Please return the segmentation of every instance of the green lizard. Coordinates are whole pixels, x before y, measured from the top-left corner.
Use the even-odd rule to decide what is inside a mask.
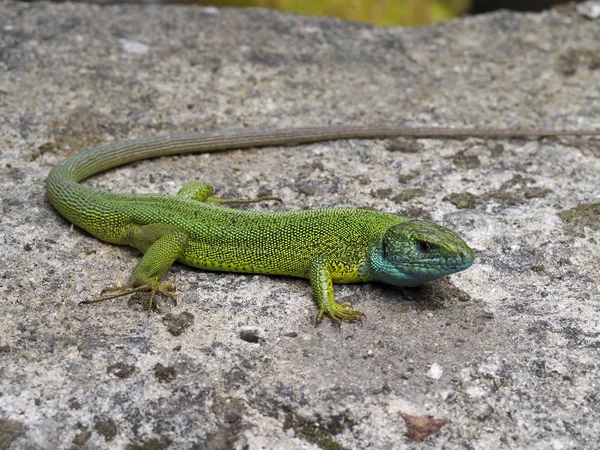
[[[398,286],[416,286],[471,267],[475,254],[464,241],[451,230],[427,221],[412,220],[388,213],[348,208],[338,208],[280,212],[262,212],[233,209],[221,206],[227,202],[215,197],[211,186],[197,182],[187,183],[176,195],[107,193],[77,183],[102,171],[143,159],[193,152],[205,152],[266,146],[295,145],[331,140],[358,138],[380,139],[399,136],[422,137],[520,137],[576,135],[599,135],[595,131],[487,130],[341,126],[275,130],[202,133],[142,139],[108,144],[93,148],[64,160],[51,171],[47,179],[46,190],[52,204],[67,219],[103,241],[134,247],[145,253],[133,271],[130,284],[103,289],[99,298],[81,303],[91,303],[143,291],[149,293],[148,306],[151,310],[156,293],[174,299],[174,284],[159,281],[175,261],[207,270],[285,275],[309,278],[319,310],[317,322],[326,314],[334,322],[360,320],[362,313],[347,302],[339,304],[334,300],[333,283],[379,281]],[[104,296],[109,291],[117,293]]]

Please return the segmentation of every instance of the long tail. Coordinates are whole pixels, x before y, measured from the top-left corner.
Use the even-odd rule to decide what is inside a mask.
[[[255,148],[269,146],[292,146],[323,141],[346,139],[378,139],[394,137],[439,138],[460,138],[471,137],[494,138],[507,138],[571,136],[600,136],[600,130],[556,130],[518,129],[514,130],[431,128],[412,128],[388,126],[334,126],[330,127],[311,127],[288,129],[270,129],[249,131],[241,130],[207,133],[193,133],[159,137],[144,138],[107,144],[93,148],[67,159],[55,167],[47,178],[51,184],[57,177],[62,178],[66,177],[77,182],[100,172],[138,160],[185,153],[203,153],[233,149]]]
[[[561,131],[557,130],[521,129],[514,130],[431,128],[413,128],[389,126],[332,126],[330,127],[314,127],[258,130],[252,131],[243,130],[208,133],[193,133],[160,137],[144,138],[107,144],[92,148],[66,159],[53,168],[47,179],[46,188],[50,200],[59,211],[71,219],[76,216],[77,208],[85,206],[85,199],[94,191],[77,183],[79,181],[106,170],[139,160],[185,153],[204,153],[216,151],[273,146],[288,146],[325,141],[345,139],[378,139],[394,137],[447,138],[481,137],[486,138],[572,136],[600,136],[600,130]]]

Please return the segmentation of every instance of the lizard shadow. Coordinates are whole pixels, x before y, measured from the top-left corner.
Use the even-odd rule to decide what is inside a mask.
[[[372,288],[378,291],[383,302],[396,305],[400,301],[404,303],[410,303],[411,308],[420,311],[432,311],[446,308],[451,304],[457,302],[468,302],[473,299],[468,293],[461,289],[456,287],[449,279],[444,278],[418,287],[395,287],[380,283],[373,283]],[[400,293],[400,298],[397,297]]]

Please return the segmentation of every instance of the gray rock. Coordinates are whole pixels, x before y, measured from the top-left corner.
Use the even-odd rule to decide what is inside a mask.
[[[0,1],[0,417],[2,449],[213,448],[415,448],[400,414],[448,419],[426,442],[430,448],[592,448],[600,445],[600,230],[599,225],[600,143],[597,139],[420,140],[335,142],[300,147],[165,158],[136,164],[93,178],[88,184],[113,191],[174,193],[188,180],[205,180],[227,197],[252,197],[268,191],[284,200],[251,207],[292,209],[325,206],[357,206],[429,217],[457,229],[476,250],[477,263],[469,270],[420,289],[403,291],[378,284],[336,286],[337,300],[350,301],[367,315],[363,325],[313,325],[316,312],[306,280],[262,276],[202,272],[176,264],[166,277],[177,284],[178,306],[165,301],[162,313],[146,313],[141,297],[80,307],[77,302],[97,295],[106,284],[123,283],[140,257],[136,251],[103,243],[72,226],[55,212],[44,195],[44,180],[52,165],[86,147],[111,140],[187,131],[328,124],[402,123],[406,125],[573,128],[600,128],[600,26],[568,8],[541,14],[498,13],[420,28],[387,28],[259,10],[222,10],[197,7],[23,3]],[[445,198],[464,198],[466,192],[478,200],[459,209]],[[261,330],[257,344],[240,338],[240,330]],[[173,332],[173,319],[185,312],[185,324]]]

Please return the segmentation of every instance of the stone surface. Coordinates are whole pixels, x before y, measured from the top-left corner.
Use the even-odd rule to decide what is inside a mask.
[[[455,228],[476,250],[477,262],[470,270],[420,289],[404,291],[376,284],[336,286],[337,300],[350,301],[368,315],[363,325],[313,325],[316,312],[306,280],[251,275],[208,273],[177,265],[166,276],[178,286],[179,306],[163,305],[163,313],[147,313],[141,297],[83,307],[78,302],[95,296],[108,283],[123,283],[140,257],[136,251],[102,243],[61,219],[44,196],[44,180],[52,165],[88,146],[117,139],[195,130],[344,123],[401,123],[413,125],[574,128],[600,128],[600,23],[581,18],[572,7],[541,14],[500,13],[415,29],[386,28],[258,10],[251,11],[175,6],[101,6],[1,1],[0,10],[0,442],[3,449],[165,449],[272,448],[309,449],[416,448],[399,413],[447,421],[421,444],[429,448],[592,448],[600,445],[600,229],[599,225],[600,143],[597,139],[558,139],[345,141],[285,149],[267,149],[146,161],[96,177],[88,182],[98,188],[127,192],[175,192],[188,180],[212,182],[225,197],[278,194],[285,202],[252,207],[292,209],[325,206],[359,206],[430,218]]]

